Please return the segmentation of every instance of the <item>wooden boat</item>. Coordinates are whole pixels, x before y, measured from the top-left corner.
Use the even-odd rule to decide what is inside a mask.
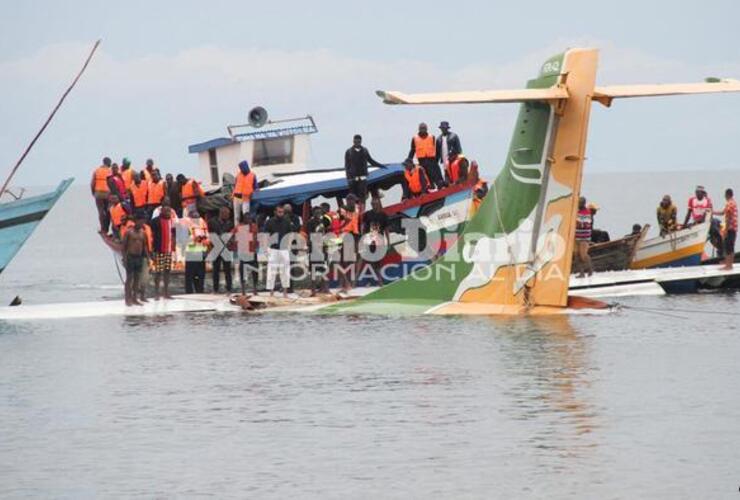
[[[644,226],[640,233],[628,235],[620,239],[595,244],[589,247],[589,254],[591,258],[593,267],[595,272],[610,271],[615,271],[629,269],[632,262],[638,246],[643,240],[649,228],[649,224]]]
[[[66,179],[53,191],[41,195],[18,199],[5,203],[0,203],[0,274],[4,270],[42,220],[72,183],[74,179]]]
[[[694,225],[663,235],[641,241],[637,247],[630,269],[641,269],[659,267],[693,266],[701,264],[702,256],[704,252],[711,224],[709,220],[703,223]]]

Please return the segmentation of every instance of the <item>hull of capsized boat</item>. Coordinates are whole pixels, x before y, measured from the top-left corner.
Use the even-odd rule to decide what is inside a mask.
[[[74,179],[68,179],[61,182],[57,189],[48,193],[0,204],[0,273],[4,270],[46,215],[70,185]]]

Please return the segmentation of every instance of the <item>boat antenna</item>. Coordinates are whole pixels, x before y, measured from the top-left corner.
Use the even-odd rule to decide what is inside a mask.
[[[68,95],[77,83],[88,66],[95,52],[101,43],[102,39],[98,39],[95,43],[85,61],[82,67],[72,82],[63,94],[42,126],[30,142],[11,171],[0,190],[0,197],[5,193],[12,179],[27,156],[37,141],[43,133]]]

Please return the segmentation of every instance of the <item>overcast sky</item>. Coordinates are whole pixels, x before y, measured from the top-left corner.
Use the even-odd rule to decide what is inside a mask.
[[[273,119],[313,114],[321,132],[314,137],[312,159],[317,168],[338,167],[354,132],[362,133],[373,154],[383,162],[399,161],[407,152],[408,142],[419,121],[449,120],[462,139],[464,150],[490,174],[498,170],[505,157],[516,111],[516,105],[386,107],[374,95],[375,88],[414,91],[520,87],[538,71],[541,60],[572,45],[601,47],[600,84],[699,81],[710,75],[740,78],[740,1],[706,1],[682,7],[680,2],[619,1],[498,2],[488,1],[411,2],[374,0],[357,7],[353,1],[250,1],[102,2],[94,1],[5,1],[0,26],[0,124],[0,174],[3,178],[73,76],[95,39],[103,37],[102,48],[86,74],[28,159],[15,184],[52,184],[71,174],[86,182],[102,156],[130,156],[138,167],[150,156],[166,171],[194,173],[197,159],[186,152],[189,144],[225,135],[226,124],[244,122],[247,110],[255,105],[265,106]],[[740,138],[740,94],[617,101],[610,110],[595,105],[590,132],[587,173],[625,170],[730,169],[739,167],[734,147]]]

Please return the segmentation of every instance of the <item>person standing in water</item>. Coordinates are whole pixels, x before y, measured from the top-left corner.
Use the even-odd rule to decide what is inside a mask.
[[[136,305],[142,305],[137,299],[137,294],[140,288],[139,282],[142,269],[146,262],[148,257],[146,236],[143,226],[143,220],[137,218],[133,228],[127,231],[123,239],[122,245],[123,249],[123,261],[126,272],[125,287],[125,302],[127,306]]]

